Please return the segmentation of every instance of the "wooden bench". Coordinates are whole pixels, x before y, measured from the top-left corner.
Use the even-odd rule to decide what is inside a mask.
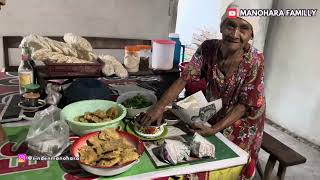
[[[280,180],[283,180],[285,176],[286,169],[287,167],[296,165],[301,164],[306,162],[306,158],[301,155],[284,144],[266,132],[264,132],[262,145],[262,149],[269,153],[270,155],[265,168],[263,176],[261,169],[259,161],[257,163],[257,168],[259,173],[263,180],[269,180],[270,178],[276,162],[277,161],[279,162],[279,166],[278,170],[277,175]]]

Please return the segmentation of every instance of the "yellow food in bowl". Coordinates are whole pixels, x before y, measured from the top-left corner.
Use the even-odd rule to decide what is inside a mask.
[[[97,109],[96,111],[92,113],[93,112],[85,112],[84,115],[75,117],[74,121],[75,120],[76,121],[88,123],[97,123],[110,121],[118,117],[119,113],[118,109],[114,107],[112,107],[107,110],[107,111],[100,110],[102,109]]]
[[[112,129],[106,129],[98,134],[89,138],[87,141],[87,145],[82,146],[79,150],[80,162],[91,166],[104,167],[112,167],[117,165],[121,166],[128,163],[136,160],[139,158],[139,154],[137,152],[136,148],[125,139],[120,137],[116,130]]]

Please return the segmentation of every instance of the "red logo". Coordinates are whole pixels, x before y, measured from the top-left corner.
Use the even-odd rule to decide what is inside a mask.
[[[237,18],[237,9],[235,8],[228,8],[227,11],[227,17],[230,18]]]

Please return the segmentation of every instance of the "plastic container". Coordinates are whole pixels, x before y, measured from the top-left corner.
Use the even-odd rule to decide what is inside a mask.
[[[135,46],[125,46],[125,53],[124,60],[124,64],[128,72],[137,72],[139,71],[140,57],[139,53],[140,51],[139,47]]]
[[[172,69],[173,65],[174,51],[176,42],[174,41],[162,39],[152,40],[152,56],[151,65],[152,69],[159,70],[168,70]]]
[[[151,63],[149,63],[151,59],[151,48],[153,48],[149,45],[137,45],[137,46],[139,49],[140,60],[139,69],[141,71],[147,71],[149,68],[149,64]]]
[[[171,33],[169,35],[170,40],[172,40],[176,42],[175,46],[174,55],[173,65],[176,67],[177,66],[181,63],[184,62],[185,46],[186,45],[182,45],[180,40],[179,38],[179,34]],[[182,49],[182,56],[181,53],[181,47]]]

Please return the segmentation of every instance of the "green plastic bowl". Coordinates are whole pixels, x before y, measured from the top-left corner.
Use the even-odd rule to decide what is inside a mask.
[[[122,105],[112,101],[104,100],[83,100],[85,101],[81,101],[70,104],[63,108],[60,114],[61,119],[64,119],[68,124],[72,132],[76,134],[81,136],[89,133],[102,130],[108,128],[115,128],[119,127],[121,120],[125,117],[127,112],[125,107]],[[74,119],[75,117],[84,115],[85,112],[93,112],[97,110],[97,109],[106,110],[112,107],[116,107],[119,111],[119,116],[111,121],[99,123],[88,123],[76,121]]]

